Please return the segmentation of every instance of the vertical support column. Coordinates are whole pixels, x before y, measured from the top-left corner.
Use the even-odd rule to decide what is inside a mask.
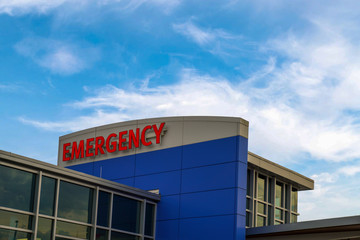
[[[154,207],[154,216],[153,223],[154,221],[153,228],[153,234],[155,240],[156,230],[156,226],[157,218],[156,220],[157,212],[157,204],[155,204]]]
[[[108,240],[111,240],[111,235],[112,221],[113,205],[113,201],[114,195],[112,191],[111,193],[110,201],[109,218],[109,227]]]
[[[57,181],[56,188],[56,193],[54,211],[54,215],[53,230],[53,234],[52,239],[55,240],[56,230],[57,219],[58,211],[59,194],[60,184],[60,179],[58,178],[55,180]]]
[[[253,222],[252,226],[255,227],[256,227],[257,222],[256,217],[256,203],[255,199],[257,194],[256,188],[257,182],[256,180],[257,176],[257,171],[253,170],[253,177],[252,175],[253,182],[252,189],[253,193],[252,191],[253,196],[252,203],[252,211],[253,215],[252,213]]]
[[[97,211],[99,191],[99,186],[97,186],[95,190],[94,188],[93,199],[94,199],[93,204],[93,210],[92,222],[93,228],[91,232],[92,236],[90,236],[90,240],[91,239],[95,240],[96,238],[96,234],[97,216]]]
[[[142,202],[141,212],[140,223],[140,233],[142,236],[141,235],[141,240],[144,240],[145,230],[145,222],[146,202],[147,202],[145,198]]]
[[[33,239],[36,240],[37,238],[38,221],[39,213],[40,197],[41,191],[42,175],[42,171],[39,171],[38,175],[37,173],[37,178],[36,190],[36,194],[34,200],[34,216],[33,225],[32,229],[34,229]]]

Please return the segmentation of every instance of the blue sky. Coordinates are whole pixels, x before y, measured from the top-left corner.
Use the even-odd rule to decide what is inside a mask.
[[[1,149],[56,164],[58,137],[67,133],[94,126],[127,120],[163,116],[190,115],[214,115],[243,117],[250,122],[250,142],[249,150],[316,180],[316,190],[300,193],[300,219],[304,220],[360,214],[360,193],[358,183],[360,179],[360,29],[360,6],[357,1],[194,1],[172,0],[19,0],[0,0],[0,85]]]

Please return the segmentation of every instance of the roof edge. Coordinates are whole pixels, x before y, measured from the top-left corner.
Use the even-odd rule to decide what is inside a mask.
[[[210,121],[225,122],[230,122],[239,123],[246,126],[247,128],[249,125],[249,121],[239,117],[221,116],[169,116],[167,117],[160,117],[152,118],[138,119],[118,122],[106,124],[76,131],[59,137],[60,140],[64,138],[67,138],[73,135],[77,135],[82,132],[86,132],[100,128],[107,127],[115,127],[115,126],[119,127],[131,125],[143,124],[149,122],[156,122],[169,121],[173,122],[180,121],[207,121],[212,122]]]
[[[292,182],[300,186],[299,190],[313,190],[314,188],[314,180],[307,177],[299,173],[273,162],[260,156],[249,151],[248,154],[248,162],[249,164],[269,172],[274,175],[283,178]]]
[[[20,155],[5,151],[0,150],[0,161],[7,162],[15,162],[21,166],[31,169],[36,170],[40,170],[63,176],[74,179],[79,182],[87,183],[91,183],[95,182],[99,185],[107,188],[125,192],[126,193],[137,195],[150,199],[154,201],[160,201],[160,195],[149,192],[145,190],[139,189],[115,182],[87,174],[73,170],[61,167],[48,163],[38,160]]]

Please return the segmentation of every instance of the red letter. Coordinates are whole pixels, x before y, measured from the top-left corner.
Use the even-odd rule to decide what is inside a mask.
[[[133,130],[129,130],[129,149],[132,149],[132,143],[134,143],[135,148],[138,148],[139,147],[140,139],[140,130],[138,127],[136,130],[136,137]]]
[[[77,142],[75,141],[73,142],[72,147],[72,153],[71,157],[72,161],[74,158],[74,154],[75,156],[75,158],[78,159],[80,158],[80,152],[81,154],[81,158],[84,158],[84,140],[81,140],[79,143],[79,149],[77,146]]]
[[[93,145],[89,143],[95,140],[93,139],[95,138],[90,138],[86,140],[86,157],[89,157],[94,156],[94,153],[89,151],[92,149],[93,149]]]
[[[69,152],[69,150],[67,150],[67,147],[70,146],[70,143],[67,143],[63,144],[63,161],[69,161],[70,159],[70,157],[66,157],[66,156]]]
[[[141,141],[144,146],[148,146],[152,144],[152,142],[150,141],[147,142],[145,138],[146,137],[145,134],[146,136],[146,131],[152,128],[149,124],[147,127],[146,125],[142,131],[141,137]]]
[[[116,137],[117,135],[115,133],[111,133],[107,138],[106,143],[106,148],[109,153],[115,152],[117,148],[117,146],[116,142],[111,142],[112,149],[111,147],[110,149],[110,141],[112,137]]]
[[[119,149],[117,150],[122,151],[127,149],[127,147],[122,145],[124,141],[125,142],[126,142],[126,138],[123,138],[123,135],[127,134],[127,131],[121,131],[123,132],[119,132]]]
[[[159,144],[160,142],[160,138],[162,130],[165,124],[165,122],[161,123],[159,128],[158,130],[156,124],[152,125],[153,128],[156,135],[156,144]]]
[[[95,144],[95,155],[98,155],[98,150],[100,150],[100,153],[103,154],[105,153],[103,149],[103,146],[105,141],[104,137],[100,136],[98,137],[96,137]],[[99,142],[100,139],[100,144]]]

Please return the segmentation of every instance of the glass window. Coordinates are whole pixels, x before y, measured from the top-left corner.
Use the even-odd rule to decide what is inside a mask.
[[[135,236],[127,234],[116,232],[112,231],[111,236],[111,240],[139,240],[142,239],[138,236]]]
[[[285,207],[286,209],[290,209],[290,196],[291,198],[289,191],[290,190],[288,185],[286,184],[284,184],[285,196]]]
[[[275,205],[281,207],[283,207],[283,184],[281,183],[276,183],[275,196]]]
[[[50,219],[39,217],[38,220],[38,227],[37,236],[37,240],[51,240],[52,238],[52,229],[53,223],[52,225],[52,220]]]
[[[74,237],[84,239],[89,239],[90,233],[90,227],[77,224],[69,223],[61,221],[57,221],[56,232],[56,234],[66,236]]]
[[[110,202],[111,194],[106,192],[100,191],[99,190],[98,206],[97,225],[108,227],[109,225],[109,220]]]
[[[154,219],[155,217],[155,206],[152,204],[147,203],[146,205],[145,226],[145,235],[152,236],[153,236]]]
[[[257,181],[257,198],[261,200],[265,201],[265,197],[266,187],[265,183],[266,181],[266,177],[265,177],[261,175],[259,175]]]
[[[120,196],[116,195],[114,195],[113,202],[112,225],[113,229],[114,228],[131,232],[139,233],[140,231],[140,220],[141,202],[135,200]]]
[[[275,211],[275,219],[282,220],[283,220],[283,211],[279,209],[276,208]]]
[[[248,227],[252,227],[250,226],[251,220],[251,213],[250,212],[246,212],[246,226]]]
[[[54,214],[55,191],[56,189],[56,181],[55,179],[44,176],[42,178],[41,189],[40,206],[39,213],[42,214],[49,215],[53,216]]]
[[[267,217],[268,221],[268,225],[273,225],[272,220],[273,222],[273,211],[272,213],[273,209],[272,211],[273,208],[272,207],[268,205],[268,216]]]
[[[291,214],[291,223],[296,223],[297,221],[297,215],[295,214]]]
[[[265,204],[258,202],[257,205],[257,212],[262,214],[266,214],[265,209],[266,211],[265,206]]]
[[[5,166],[0,165],[0,192],[1,190],[0,199],[0,206],[22,210],[32,212],[33,210],[34,189],[36,176],[35,174]]]
[[[58,212],[58,217],[74,220],[82,222],[91,223],[92,209],[93,189],[78,185],[62,181],[60,183],[59,195]]]
[[[252,173],[251,175],[251,170],[248,169],[247,172],[247,195],[250,196],[251,194],[251,179]]]
[[[273,203],[273,179],[269,178],[268,185],[269,183],[268,190],[268,196],[267,200],[269,203]]]
[[[246,198],[246,209],[252,210],[251,209],[251,199],[250,198]]]
[[[103,229],[97,229],[96,232],[96,240],[108,240],[108,231]]]
[[[283,223],[279,221],[277,221],[275,220],[275,225],[279,225]]]
[[[19,239],[24,240],[31,240],[31,235],[32,234],[19,231],[8,230],[4,229],[0,229],[0,240],[15,240]]]
[[[24,214],[17,213],[1,210],[0,211],[0,225],[8,226],[17,228],[30,229],[31,229],[32,221],[32,217],[28,215]]]
[[[258,214],[257,219],[257,227],[265,226],[266,218],[262,216],[259,216]]]
[[[298,198],[298,194],[297,189],[294,189],[293,187],[291,194],[291,211],[297,212]]]

